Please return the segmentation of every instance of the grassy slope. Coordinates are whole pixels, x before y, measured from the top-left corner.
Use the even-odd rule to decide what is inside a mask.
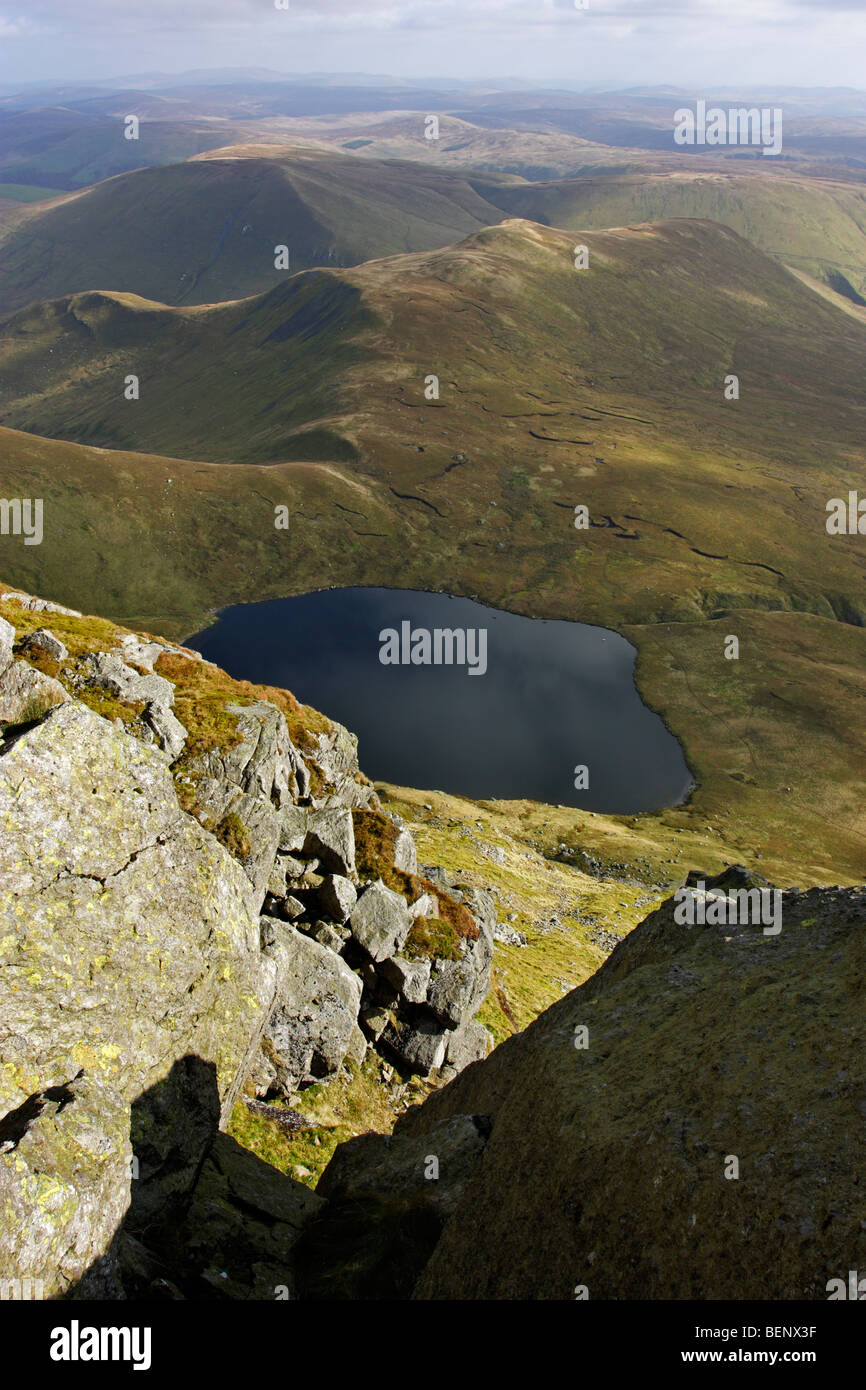
[[[698,832],[746,860],[759,854],[787,882],[861,877],[866,864],[861,797],[866,757],[856,715],[862,684],[864,630],[835,621],[862,611],[864,540],[826,535],[824,505],[862,478],[862,393],[866,332],[857,317],[842,314],[732,234],[706,224],[682,223],[588,235],[592,269],[578,274],[570,265],[574,237],[519,222],[487,230],[452,250],[298,278],[257,302],[183,313],[101,300],[44,308],[7,326],[0,371],[4,394],[35,382],[39,395],[14,407],[44,421],[92,426],[98,439],[125,427],[150,446],[198,457],[278,456],[325,401],[330,429],[353,446],[355,457],[233,467],[108,452],[3,432],[7,493],[47,498],[45,546],[0,539],[1,567],[22,585],[179,636],[199,626],[207,606],[343,583],[388,583],[476,594],[517,611],[602,622],[625,629],[641,650],[640,688],[682,738],[701,786],[689,807],[657,818],[658,824]],[[135,405],[117,400],[117,379],[134,361],[147,388]],[[348,288],[357,296],[331,329],[317,306]],[[742,375],[743,399],[725,404],[720,382],[732,368]],[[294,513],[289,534],[273,531],[273,506],[285,501]],[[594,524],[588,533],[572,528],[574,503],[587,502]],[[425,403],[422,383],[429,370],[441,375],[442,399]],[[722,637],[741,635],[740,663],[723,661]],[[302,369],[314,360],[312,405]],[[33,376],[52,355],[59,367]]]
[[[515,216],[527,217],[556,227],[595,228],[676,217],[707,218],[732,228],[762,250],[820,279],[840,272],[860,295],[866,291],[866,188],[826,179],[803,178],[792,175],[704,172],[649,173],[642,171],[581,178],[494,191],[498,204]]]
[[[166,167],[144,169],[107,180],[48,209],[33,210],[0,241],[0,307],[7,311],[37,299],[95,289],[127,291],[170,303],[199,304],[257,293],[280,283],[285,275],[274,268],[274,247],[288,245],[293,271],[326,264],[348,265],[374,257],[442,246],[504,216],[475,191],[464,174],[391,161],[373,164],[331,150],[240,148]]]
[[[731,169],[729,160],[609,149],[562,135],[515,131],[485,131],[445,117],[439,142],[425,141],[420,115],[386,121],[387,138],[348,152],[353,124],[326,127],[336,144],[246,144],[208,152],[182,163],[142,169],[109,179],[46,208],[32,205],[5,226],[0,237],[0,310],[9,311],[35,300],[91,289],[124,291],[172,304],[199,304],[257,294],[281,281],[273,266],[275,245],[289,245],[294,270],[321,265],[349,266],[372,258],[444,246],[480,228],[516,216],[558,227],[592,229],[679,217],[712,219],[731,227],[761,249],[822,280],[842,276],[858,294],[866,290],[866,187],[833,179],[809,177],[795,167]],[[566,142],[559,164],[573,177],[554,178],[558,142]],[[508,170],[547,182],[527,182]],[[360,121],[358,130],[379,130]]]

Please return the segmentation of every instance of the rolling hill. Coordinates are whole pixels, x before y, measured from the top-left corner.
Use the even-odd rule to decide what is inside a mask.
[[[0,177],[3,181],[73,190],[112,176],[146,166],[168,164],[235,141],[241,134],[237,125],[218,118],[178,120],[176,108],[171,118],[147,119],[150,113],[140,94],[130,93],[126,101],[116,100],[116,114],[68,104],[43,107],[35,110],[0,110]],[[123,114],[136,113],[142,120],[138,141],[123,139]]]
[[[282,283],[286,272],[275,269],[275,247],[288,246],[291,271],[324,266],[348,266],[397,254],[440,248],[513,216],[575,231],[681,217],[710,219],[732,228],[759,248],[858,302],[866,296],[866,186],[759,170],[732,173],[698,160],[698,168],[654,169],[626,164],[598,165],[599,149],[583,145],[587,172],[576,178],[530,182],[515,175],[462,167],[461,141],[444,138],[441,150],[416,132],[401,136],[394,148],[420,150],[424,159],[364,158],[364,153],[313,146],[238,146],[205,153],[185,162],[135,171],[51,202],[24,206],[0,219],[0,312],[8,312],[33,301],[88,290],[122,291],[169,304],[202,304],[250,296]],[[509,136],[494,163],[508,163],[503,150],[515,150]],[[482,149],[470,139],[467,153],[482,159]]]
[[[513,216],[524,217],[558,227],[596,229],[634,222],[684,217],[710,219],[733,229],[760,249],[855,299],[866,294],[866,186],[762,171],[738,174],[708,170],[693,172],[616,171],[595,175],[491,190],[497,204]]]
[[[25,587],[179,637],[201,626],[212,606],[356,582],[447,590],[537,616],[573,618],[620,628],[638,645],[640,690],[681,738],[700,785],[687,807],[662,813],[667,829],[701,827],[770,863],[787,864],[793,836],[806,845],[813,880],[863,875],[866,742],[856,733],[866,660],[865,537],[827,535],[826,504],[862,481],[866,323],[823,299],[732,232],[711,223],[684,220],[586,233],[590,269],[574,269],[575,235],[518,220],[482,230],[454,247],[288,277],[280,287],[241,302],[183,309],[96,291],[30,307],[0,325],[1,426],[6,490],[45,499],[46,543],[27,549],[17,537],[0,537],[0,570]],[[289,533],[273,529],[277,505],[291,509]],[[741,660],[723,658],[728,634],[741,637]],[[124,379],[140,376],[140,400],[124,400]],[[740,377],[740,401],[725,401],[724,379]],[[429,375],[439,376],[439,400],[424,397]],[[574,529],[577,505],[588,507],[589,527]]]
[[[866,326],[827,303],[742,239],[713,223],[680,220],[586,234],[589,270],[573,267],[574,235],[514,219],[443,250],[372,261],[352,269],[304,272],[260,296],[211,306],[176,308],[127,295],[91,292],[27,307],[0,323],[0,425],[78,443],[226,464],[326,463],[373,487],[423,532],[449,534],[458,520],[473,546],[487,550],[514,527],[547,533],[555,516],[574,560],[572,509],[585,500],[596,522],[591,555],[579,551],[591,609],[598,610],[607,560],[616,554],[618,570],[640,555],[641,583],[622,616],[630,620],[713,612],[730,596],[748,594],[754,604],[862,614],[862,538],[843,546],[825,532],[826,500],[856,483],[862,452]],[[742,526],[746,498],[769,544]],[[726,401],[723,387],[730,372],[740,378],[741,399]],[[139,378],[139,400],[125,399],[128,376]],[[439,378],[439,400],[424,397],[429,375]],[[481,507],[489,542],[475,534]],[[498,516],[489,516],[488,496],[501,501]]]
[[[171,303],[199,304],[251,295],[283,281],[286,272],[275,269],[275,246],[288,245],[292,271],[323,265],[349,265],[373,258],[442,246],[502,218],[504,214],[477,192],[462,171],[439,171],[415,163],[363,162],[347,154],[302,148],[287,151],[265,146],[236,148],[178,164],[121,175],[46,207],[26,210],[4,228],[0,240],[0,309],[7,310],[37,299],[92,289],[126,291]]]

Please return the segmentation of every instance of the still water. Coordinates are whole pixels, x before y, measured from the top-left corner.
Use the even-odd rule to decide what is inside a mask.
[[[634,684],[635,649],[622,637],[602,628],[572,622],[531,619],[442,594],[375,588],[346,588],[224,609],[215,625],[186,642],[237,678],[287,688],[300,700],[344,724],[358,735],[360,765],[369,777],[424,789],[436,789],[475,798],[527,799],[623,814],[677,804],[693,784],[681,747],[659,718],[643,704]],[[587,768],[588,787],[577,789],[581,767]]]

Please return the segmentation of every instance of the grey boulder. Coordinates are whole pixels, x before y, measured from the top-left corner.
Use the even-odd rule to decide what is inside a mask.
[[[318,857],[323,870],[340,875],[354,875],[356,871],[355,856],[354,827],[351,812],[344,808],[308,811],[305,837],[303,848],[305,855]]]
[[[0,618],[0,674],[2,674],[13,660],[13,648],[16,635],[14,627],[4,619]]]
[[[447,1036],[445,1060],[446,1068],[452,1068],[455,1075],[474,1062],[483,1060],[492,1049],[494,1040],[492,1034],[476,1019],[472,1019],[457,1029],[450,1032]]]
[[[357,892],[351,881],[342,875],[330,874],[325,876],[318,892],[318,904],[324,916],[339,924],[345,923],[351,914],[357,901]]]
[[[0,678],[0,727],[31,723],[45,715],[50,708],[68,701],[67,692],[59,682],[23,661],[14,661],[7,665]]]
[[[447,1042],[445,1032],[435,1019],[421,1015],[416,1021],[398,1020],[389,1024],[382,1033],[382,1042],[415,1072],[426,1075],[444,1065]]]
[[[397,837],[394,848],[394,865],[398,870],[411,875],[417,874],[418,868],[418,861],[417,852],[414,840],[410,832],[405,829],[401,829]]]
[[[321,1080],[337,1072],[354,1043],[361,998],[361,982],[341,958],[331,950],[283,923],[270,921],[267,928],[275,937],[274,955],[279,968],[276,1005],[265,1030],[265,1050],[271,1073],[266,1090],[278,1089],[288,1096],[303,1083]],[[256,1078],[261,1093],[262,1079],[259,1071]]]
[[[419,1004],[425,1002],[431,974],[431,962],[427,959],[408,959],[398,955],[384,962],[381,972],[407,1003]]]
[[[378,880],[361,894],[349,920],[349,925],[353,938],[363,947],[374,961],[381,962],[397,954],[402,947],[410,931],[412,920],[405,901],[400,895],[387,888],[382,881]]]

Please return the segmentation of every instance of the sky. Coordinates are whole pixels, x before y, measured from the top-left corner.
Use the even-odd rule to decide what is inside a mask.
[[[263,67],[287,73],[362,73],[484,81],[517,77],[533,83],[685,86],[865,86],[866,0],[0,0],[0,84],[101,80],[151,71],[177,73],[194,68]]]

